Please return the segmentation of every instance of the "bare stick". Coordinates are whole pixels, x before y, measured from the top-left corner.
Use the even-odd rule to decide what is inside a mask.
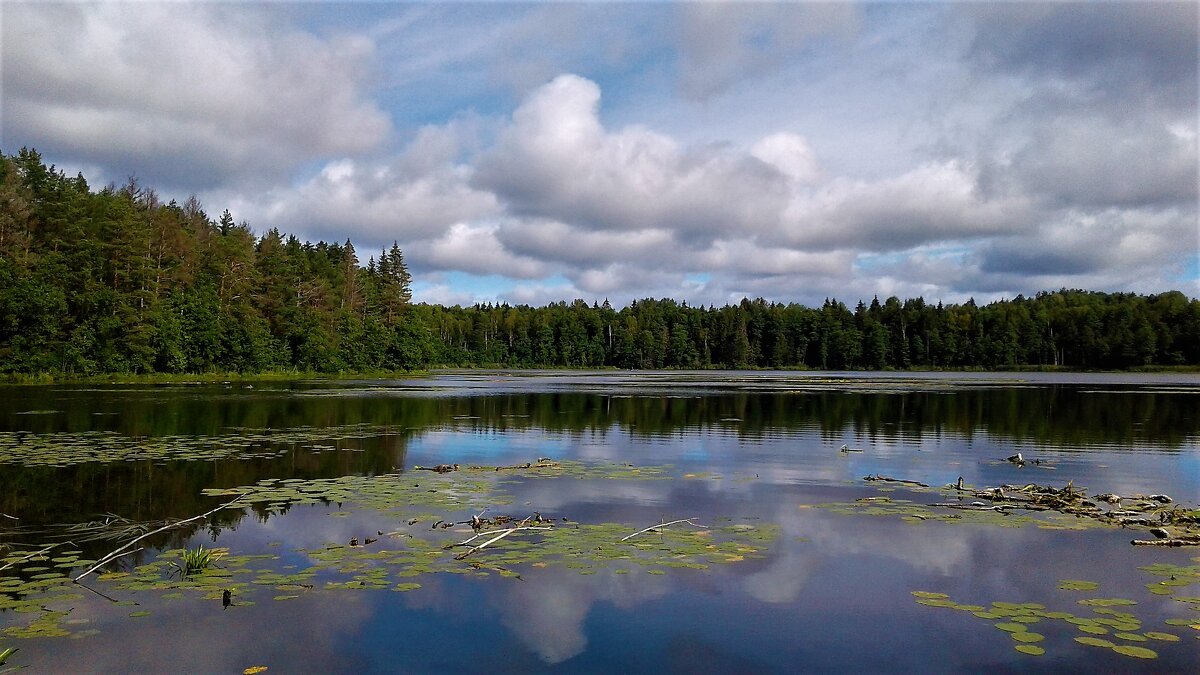
[[[83,583],[79,582],[78,584],[80,587],[90,591],[95,594],[114,603],[118,603],[119,601],[97,590],[90,587]],[[133,605],[138,605],[141,603],[134,602]]]
[[[0,567],[0,572],[12,566],[25,561],[40,554],[48,552],[54,548],[66,544],[75,545],[70,541],[53,544],[41,550],[33,552],[18,560],[11,562]]]
[[[672,525],[680,523],[686,523],[692,526],[704,529],[708,529],[707,526],[698,525],[692,522],[695,518],[691,518],[681,519],[665,523],[657,524],[626,536],[619,540],[622,542],[627,540],[635,536],[651,531],[660,529]]]
[[[126,550],[130,548],[139,541],[164,531],[175,528],[187,523],[206,518],[214,513],[234,504],[242,498],[240,496],[203,514],[169,524],[135,538],[123,546],[115,550],[104,557],[91,568],[73,579],[75,583],[116,558],[126,554]]]
[[[890,482],[911,485],[922,487],[929,487],[928,485],[917,481],[893,478],[891,477],[879,475],[868,475],[862,480],[871,481],[877,481]]]
[[[502,532],[506,532],[510,533],[517,530],[549,530],[554,529],[551,527],[519,527],[510,528],[503,530],[492,530],[478,533],[461,542],[455,544],[451,544],[443,547],[445,549],[468,545],[471,542],[479,538],[496,534]]]
[[[1160,546],[1171,547],[1194,546],[1200,546],[1200,538],[1192,538],[1179,538],[1146,540],[1131,540],[1131,544],[1137,546]]]
[[[527,527],[517,527],[502,531],[493,538],[458,555],[453,559],[461,560],[504,538],[515,532],[524,530],[547,529],[553,529],[551,528]]]

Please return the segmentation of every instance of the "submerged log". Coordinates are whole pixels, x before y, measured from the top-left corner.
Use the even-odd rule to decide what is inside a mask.
[[[1200,546],[1200,537],[1188,537],[1186,538],[1156,539],[1154,540],[1131,540],[1131,544],[1137,546],[1161,546],[1172,547],[1195,546]]]
[[[439,473],[447,473],[459,470],[460,466],[459,464],[455,464],[451,465],[447,464],[440,464],[433,467],[414,466],[414,470],[422,470],[431,471]]]

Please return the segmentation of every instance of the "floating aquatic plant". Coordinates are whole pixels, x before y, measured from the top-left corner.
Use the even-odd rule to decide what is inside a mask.
[[[1079,631],[1090,635],[1074,637],[1077,644],[1109,649],[1115,653],[1134,658],[1151,659],[1158,657],[1158,653],[1142,645],[1153,640],[1165,643],[1180,642],[1179,636],[1169,633],[1151,631],[1139,633],[1142,623],[1131,613],[1111,607],[1134,605],[1134,601],[1117,598],[1097,598],[1078,601],[1083,605],[1090,606],[1099,617],[1084,617],[1065,612],[1048,610],[1042,603],[1017,603],[998,601],[991,603],[991,610],[984,612],[971,612],[977,617],[990,619],[1003,618],[1008,620],[992,624],[996,628],[1009,634],[1019,653],[1034,656],[1045,655],[1045,634],[1029,631],[1029,625],[1044,620],[1062,621],[1075,626]],[[956,603],[947,594],[930,591],[912,591],[915,601],[922,605],[955,609],[962,609],[975,606]],[[1168,619],[1168,625],[1190,625]],[[1200,631],[1200,622],[1194,628]]]

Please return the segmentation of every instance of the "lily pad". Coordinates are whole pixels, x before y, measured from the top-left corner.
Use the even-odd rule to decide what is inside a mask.
[[[1127,656],[1144,659],[1154,659],[1158,657],[1158,653],[1148,648],[1131,645],[1116,645],[1111,648],[1115,652]]]
[[[1110,648],[1116,647],[1116,644],[1108,640],[1092,637],[1075,637],[1074,640],[1079,643],[1091,646]]]
[[[1015,645],[1015,650],[1024,654],[1036,656],[1040,656],[1045,654],[1045,649],[1037,645],[1023,644]]]

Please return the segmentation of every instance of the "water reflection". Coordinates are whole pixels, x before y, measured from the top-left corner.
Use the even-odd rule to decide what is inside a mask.
[[[277,602],[270,587],[248,594],[226,612],[218,603],[135,591],[137,609],[93,599],[73,601],[71,618],[102,633],[75,642],[29,641],[19,645],[38,668],[51,672],[185,669],[230,672],[261,664],[282,672],[657,671],[967,671],[1057,667],[1111,671],[1187,671],[1200,657],[1194,644],[1162,645],[1160,660],[1144,663],[1075,644],[1073,627],[1057,621],[1040,628],[1056,661],[1025,662],[988,622],[959,612],[917,606],[909,591],[938,590],[961,602],[1032,601],[1078,613],[1077,597],[1056,588],[1058,578],[1094,579],[1107,595],[1136,597],[1148,631],[1193,610],[1145,591],[1147,560],[1189,564],[1188,552],[1135,550],[1121,530],[1062,532],[947,523],[903,523],[899,518],[839,515],[817,505],[883,494],[928,501],[929,496],[879,492],[860,478],[876,472],[941,485],[962,476],[971,484],[1074,482],[1095,492],[1167,492],[1187,501],[1200,492],[1195,394],[1130,380],[1103,383],[977,383],[957,388],[938,381],[925,389],[906,383],[812,385],[775,375],[712,386],[684,377],[679,386],[573,375],[548,387],[516,378],[491,388],[475,381],[468,396],[436,389],[460,376],[392,386],[277,384],[250,389],[216,386],[75,389],[58,387],[0,388],[0,434],[21,430],[46,435],[108,430],[132,439],[173,437],[234,443],[246,430],[313,428],[312,439],[271,445],[275,456],[247,455],[202,461],[148,460],[28,467],[9,464],[0,475],[0,510],[29,527],[78,522],[108,513],[143,522],[200,514],[218,502],[201,491],[278,479],[392,474],[422,463],[515,464],[541,456],[670,466],[671,481],[511,478],[494,508],[517,515],[535,511],[581,523],[620,523],[633,528],[681,516],[707,523],[772,524],[780,530],[762,558],[656,575],[639,566],[619,575],[615,565],[586,574],[570,567],[524,568],[523,580],[450,574],[422,575],[422,589],[408,593],[314,590]],[[297,505],[274,511],[260,505],[221,513],[213,525],[178,531],[150,543],[167,547],[207,542],[242,552],[280,555],[266,567],[311,566],[311,551],[402,526],[407,515],[334,504]],[[1021,469],[1000,459],[1017,450],[1047,460]],[[353,424],[371,432],[351,441],[321,439]],[[122,560],[129,570],[155,557],[150,550]],[[130,619],[131,609],[150,610],[152,619]],[[863,448],[863,453],[839,453],[842,442]],[[93,543],[85,552],[93,555],[112,547]],[[437,513],[458,520],[469,513]],[[2,539],[21,540],[13,528]]]

